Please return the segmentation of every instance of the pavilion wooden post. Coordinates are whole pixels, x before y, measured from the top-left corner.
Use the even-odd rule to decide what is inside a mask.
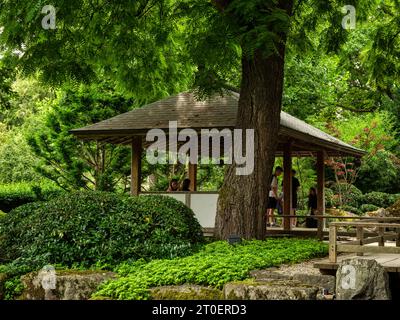
[[[190,190],[193,191],[197,191],[197,164],[193,164],[189,162],[189,173],[188,173],[190,181]]]
[[[141,137],[134,137],[132,140],[131,164],[131,195],[136,196],[138,196],[141,190],[141,163],[142,145],[142,141]]]
[[[284,173],[283,186],[284,199],[283,206],[283,216],[290,215],[292,210],[292,178],[291,174],[292,166],[292,155],[291,157],[292,150],[292,146],[290,142],[285,144],[283,152],[283,169]],[[284,217],[283,220],[284,230],[288,232],[291,228],[290,217]]]
[[[317,205],[318,215],[324,215],[325,211],[325,194],[324,190],[325,180],[325,175],[324,164],[325,156],[323,151],[318,151],[317,156]],[[324,223],[322,218],[318,218],[318,226],[317,235],[320,240],[323,240],[323,227]]]

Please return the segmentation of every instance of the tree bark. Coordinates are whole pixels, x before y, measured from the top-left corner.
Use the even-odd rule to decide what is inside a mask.
[[[254,129],[254,171],[251,175],[245,176],[236,175],[236,166],[234,162],[227,169],[222,187],[219,194],[215,224],[215,235],[217,239],[226,239],[231,235],[237,235],[246,239],[264,239],[266,231],[266,211],[271,175],[274,163],[280,125],[280,115],[283,90],[284,70],[284,63],[286,35],[282,34],[277,54],[265,57],[261,51],[256,51],[251,58],[242,56],[242,76],[236,125],[237,129]],[[292,6],[292,1],[280,1],[280,6],[290,13]]]

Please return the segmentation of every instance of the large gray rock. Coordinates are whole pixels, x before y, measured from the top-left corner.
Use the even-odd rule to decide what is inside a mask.
[[[187,285],[173,286],[166,286],[151,288],[150,293],[152,299],[157,300],[219,300],[223,298],[222,291],[217,289],[197,285],[193,285],[185,284]]]
[[[320,290],[318,290],[317,300],[325,300],[326,298],[323,293],[333,295],[335,292],[336,279],[335,276],[329,275],[316,274],[298,273],[289,274],[281,273],[278,269],[272,270],[267,269],[265,270],[256,270],[251,272],[250,275],[254,278],[256,282],[272,282],[276,280],[295,280],[296,282],[307,286],[316,287]]]
[[[75,271],[70,270],[60,271],[56,270],[54,274],[41,271],[37,272],[32,272],[21,277],[21,280],[25,288],[20,298],[18,299],[29,300],[87,300],[100,284],[117,276],[113,272],[90,271]]]
[[[250,280],[239,282],[229,283],[224,286],[224,297],[228,300],[316,300],[319,289],[316,287],[303,285],[297,281],[293,280],[254,281]]]
[[[336,280],[335,276],[329,275],[317,275],[303,274],[299,273],[293,275],[293,280],[296,280],[301,283],[308,285],[318,287],[320,290],[321,295],[323,290],[330,294],[335,294]],[[324,298],[322,296],[318,296],[319,300]]]
[[[374,260],[371,259],[355,258],[343,260],[337,271],[336,278],[336,299],[341,300],[390,300],[391,298],[389,283],[389,276],[383,267]]]
[[[268,268],[270,269],[259,270],[255,270],[250,272],[250,276],[253,278],[257,281],[262,281],[281,280],[291,280],[293,276],[277,272],[280,269],[274,268]]]

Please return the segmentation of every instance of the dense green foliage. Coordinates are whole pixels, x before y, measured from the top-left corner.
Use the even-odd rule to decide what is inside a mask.
[[[389,194],[381,192],[369,192],[371,193],[364,194],[362,198],[362,204],[369,204],[374,205],[381,208],[387,208],[392,205],[400,198],[400,194]]]
[[[20,276],[16,276],[6,280],[4,284],[4,289],[5,293],[4,300],[13,300],[17,298],[17,297],[21,295],[24,288],[24,286],[20,278]]]
[[[287,41],[283,109],[346,141],[366,150],[369,154],[354,166],[354,181],[350,181],[340,172],[327,169],[327,179],[338,184],[345,183],[367,193],[374,191],[400,193],[399,130],[400,126],[399,39],[399,1],[389,0],[278,1],[244,0],[218,1],[193,0],[187,1],[168,0],[123,2],[101,0],[95,3],[90,1],[70,2],[56,0],[52,3],[57,9],[56,28],[48,30],[41,26],[43,0],[23,2],[3,1],[0,8],[1,37],[0,94],[0,183],[37,180],[42,177],[50,178],[63,188],[70,190],[83,189],[128,191],[129,155],[128,149],[79,143],[67,133],[68,129],[89,124],[150,101],[187,89],[196,89],[200,96],[239,86],[241,77],[241,59],[254,59],[256,52],[268,56],[276,53],[278,45]],[[185,169],[143,165],[144,178],[149,176],[154,183],[144,183],[146,190],[164,190],[171,177],[185,178]],[[333,206],[349,206],[357,209],[361,204],[387,205],[387,201],[363,202],[358,191],[351,187],[344,190],[335,190],[329,200]],[[214,190],[220,187],[224,170],[204,168],[199,171],[200,190]],[[309,187],[315,185],[314,162],[302,160],[300,165],[303,169],[301,202],[304,206]],[[342,28],[342,5],[356,6],[357,26],[353,31]],[[30,86],[28,75],[58,87],[54,90],[43,85]],[[293,3],[293,12],[281,8],[283,4]]]
[[[81,86],[77,88],[68,88],[59,91],[56,98],[50,102],[52,109],[45,115],[43,123],[29,132],[27,142],[40,161],[36,166],[36,170],[45,177],[52,180],[64,189],[75,190],[81,188],[92,190],[113,191],[119,181],[125,191],[127,184],[127,177],[130,173],[130,153],[129,148],[92,142],[88,143],[78,142],[76,138],[70,134],[69,130],[104,120],[116,115],[127,111],[132,107],[133,101],[117,93],[106,84],[94,86]]]
[[[363,213],[364,212],[360,209],[356,207],[353,207],[348,205],[344,205],[340,208],[343,209],[345,211],[347,211],[353,213],[357,215],[362,215]]]
[[[199,252],[191,256],[169,260],[155,260],[148,263],[141,261],[131,264],[123,264],[117,269],[121,277],[102,286],[95,296],[106,296],[115,299],[148,299],[149,295],[147,289],[154,286],[171,285],[178,285],[186,283],[205,285],[221,288],[227,282],[248,278],[251,270],[275,266],[285,263],[293,263],[327,254],[327,245],[315,240],[277,239],[269,239],[265,241],[246,241],[241,244],[230,245],[226,242],[215,242],[207,245]]]
[[[370,211],[374,211],[379,208],[387,208],[392,205],[400,198],[400,194],[390,194],[382,192],[373,192],[362,194],[355,186],[351,186],[345,200],[342,205],[340,204],[338,191],[337,187],[332,189],[328,188],[325,189],[326,201],[326,207],[330,208],[333,207],[337,208],[339,207],[343,209],[357,214],[361,214]]]
[[[335,195],[337,195],[341,194],[343,204],[354,207],[358,207],[361,203],[363,196],[362,192],[356,187],[352,185],[339,183],[340,184],[334,184],[332,188],[331,188],[333,191]],[[336,200],[336,204],[334,201],[334,206],[338,206],[340,203],[337,198]]]
[[[375,211],[378,209],[379,209],[379,207],[372,204],[364,204],[360,206],[360,209],[363,213]]]
[[[15,183],[16,184],[0,185],[0,211],[8,212],[17,207],[24,204],[36,201],[50,200],[49,199],[56,196],[62,192],[61,190],[50,184],[39,184]]]
[[[52,90],[32,79],[16,79],[13,83],[11,87],[13,94],[10,99],[8,109],[0,111],[0,183],[11,184],[9,183],[29,182],[34,181],[38,183],[45,179],[34,170],[38,162],[38,158],[33,154],[26,140],[27,131],[34,131],[38,129],[38,123],[40,123],[43,115],[47,112],[49,107],[48,103],[54,96]]]
[[[224,14],[217,10],[216,1],[186,1],[160,0],[151,5],[147,0],[120,5],[115,1],[92,3],[86,1],[70,4],[58,0],[52,3],[57,9],[56,30],[46,30],[41,27],[43,1],[32,1],[15,5],[10,2],[3,3],[0,17],[4,30],[0,39],[3,52],[0,68],[1,103],[0,116],[0,183],[36,180],[41,176],[52,179],[67,189],[124,190],[128,188],[129,155],[126,149],[79,143],[67,133],[68,129],[89,124],[165,96],[199,86],[202,93],[240,86],[240,58],[243,53],[250,55],[258,48],[268,54],[273,51],[282,31],[288,32],[283,109],[294,115],[370,152],[362,162],[354,185],[364,193],[375,191],[398,193],[400,171],[398,131],[400,127],[398,71],[399,64],[394,58],[399,46],[396,17],[400,7],[396,1],[361,0],[349,2],[336,0],[328,2],[294,1],[294,10],[289,31],[289,18],[271,2],[234,0]],[[172,177],[184,178],[185,169],[148,165],[144,163],[144,179],[152,173],[152,183],[144,184],[145,190],[164,190]],[[215,190],[220,187],[224,170],[210,166],[199,169],[199,190]],[[352,4],[357,6],[357,28],[351,31],[342,29],[341,5]],[[314,162],[301,160],[303,193],[315,184]],[[357,138],[364,129],[374,127],[375,144],[369,146]],[[28,52],[16,61],[14,49]],[[79,86],[78,81],[92,81],[91,85]],[[45,86],[45,82],[55,84],[58,88]],[[240,28],[250,22],[253,28]],[[102,167],[103,155],[108,166]],[[35,152],[30,151],[26,139]],[[119,30],[132,30],[125,34]],[[333,177],[328,170],[328,179]],[[39,83],[35,79],[46,80]]]
[[[202,233],[201,228],[192,211],[180,202],[169,197],[155,196],[132,197],[101,192],[78,192],[59,196],[47,202],[36,202],[22,206],[12,211],[0,220],[0,255],[2,263],[13,263],[17,265],[24,265],[35,268],[48,264],[61,264],[69,267],[75,264],[89,266],[99,263],[114,265],[127,260],[158,258],[169,258],[189,254],[202,240]]]

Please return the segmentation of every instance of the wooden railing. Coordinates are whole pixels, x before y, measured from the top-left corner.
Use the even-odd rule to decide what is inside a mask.
[[[380,217],[358,216],[345,216],[323,215],[283,215],[275,214],[274,217],[277,218],[289,219],[292,218],[298,218],[302,219],[307,218],[314,218],[318,221],[317,232],[317,236],[321,241],[323,238],[324,220],[332,219],[339,220],[354,220],[358,221],[363,220],[369,221],[384,222],[388,223],[391,222],[400,222],[400,217]],[[290,229],[285,229],[286,231],[290,231]],[[331,224],[335,222],[331,222]],[[268,214],[267,217],[268,219]]]
[[[357,255],[362,255],[365,253],[387,253],[400,254],[400,223],[389,223],[388,219],[392,221],[399,221],[400,218],[374,218],[374,222],[351,221],[353,222],[332,222],[329,226],[329,260],[332,264],[337,262],[337,254],[341,252],[353,253],[357,253]],[[337,243],[337,235],[338,227],[350,227],[356,229],[356,240],[344,243]],[[364,228],[374,228],[378,229],[378,236],[369,237],[365,237]],[[388,240],[396,241],[396,247],[385,247],[385,241],[390,241]],[[365,246],[368,244],[374,243],[377,242],[379,246]],[[391,229],[390,231],[386,231],[386,229]]]

